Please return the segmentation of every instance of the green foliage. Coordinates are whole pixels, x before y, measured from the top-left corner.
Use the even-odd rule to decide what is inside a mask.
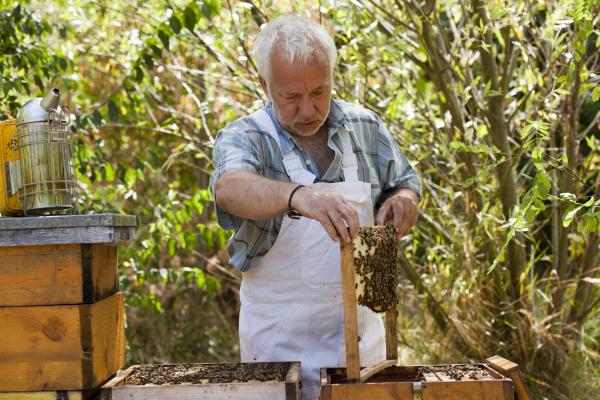
[[[18,101],[19,95],[32,95],[32,84],[38,86],[33,91],[38,91],[43,88],[44,82],[53,79],[62,71],[66,71],[69,66],[68,60],[59,52],[53,53],[48,51],[43,42],[43,38],[56,31],[60,36],[64,35],[64,29],[62,25],[51,26],[19,3],[2,3],[0,5],[0,68],[2,108],[0,108],[0,121],[10,117],[16,117],[16,113],[20,105]]]

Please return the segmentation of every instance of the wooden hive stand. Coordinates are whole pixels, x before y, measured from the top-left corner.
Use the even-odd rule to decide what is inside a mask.
[[[95,215],[72,215],[6,218],[0,218],[0,339],[0,399],[87,399],[98,393],[99,386],[115,374],[125,361],[124,308],[123,294],[118,292],[117,265],[117,242],[134,239],[136,220],[134,216],[99,214]]]

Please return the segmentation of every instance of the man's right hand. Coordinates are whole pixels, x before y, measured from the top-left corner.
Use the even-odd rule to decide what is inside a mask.
[[[295,192],[291,204],[292,208],[300,213],[304,216],[319,221],[329,235],[334,240],[341,238],[344,242],[349,243],[356,235],[360,226],[358,214],[354,208],[344,200],[342,196],[338,194],[322,191],[316,188],[306,187],[302,187]]]

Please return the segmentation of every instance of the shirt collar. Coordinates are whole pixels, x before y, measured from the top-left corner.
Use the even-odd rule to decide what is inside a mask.
[[[281,151],[283,156],[293,150],[294,146],[301,148],[291,134],[281,125],[275,116],[272,107],[272,102],[267,102],[269,103],[265,106],[265,110],[271,118],[277,130],[278,135],[279,135]],[[337,101],[332,99],[330,102],[330,107],[328,116],[326,120],[326,123],[328,127],[330,138],[337,133],[338,128],[344,124],[346,118],[340,106]]]

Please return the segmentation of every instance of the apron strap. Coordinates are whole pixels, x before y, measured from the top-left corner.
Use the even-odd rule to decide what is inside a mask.
[[[342,165],[342,169],[344,174],[344,180],[347,182],[359,182],[358,173],[358,165],[357,158],[354,152],[352,145],[351,137],[349,132],[345,126],[341,126],[338,131],[340,135],[343,153]]]
[[[276,128],[272,120],[268,114],[264,109],[260,109],[249,116],[258,126],[261,130],[266,132],[274,139],[277,144],[279,148],[281,148],[279,136]]]
[[[309,185],[314,183],[316,176],[304,168],[302,161],[298,155],[292,150],[283,156],[283,161],[286,171],[292,182],[304,185]],[[281,150],[281,145],[280,138],[274,123],[268,113],[263,109],[261,109],[250,115],[250,116],[260,129],[268,133],[275,141]]]

